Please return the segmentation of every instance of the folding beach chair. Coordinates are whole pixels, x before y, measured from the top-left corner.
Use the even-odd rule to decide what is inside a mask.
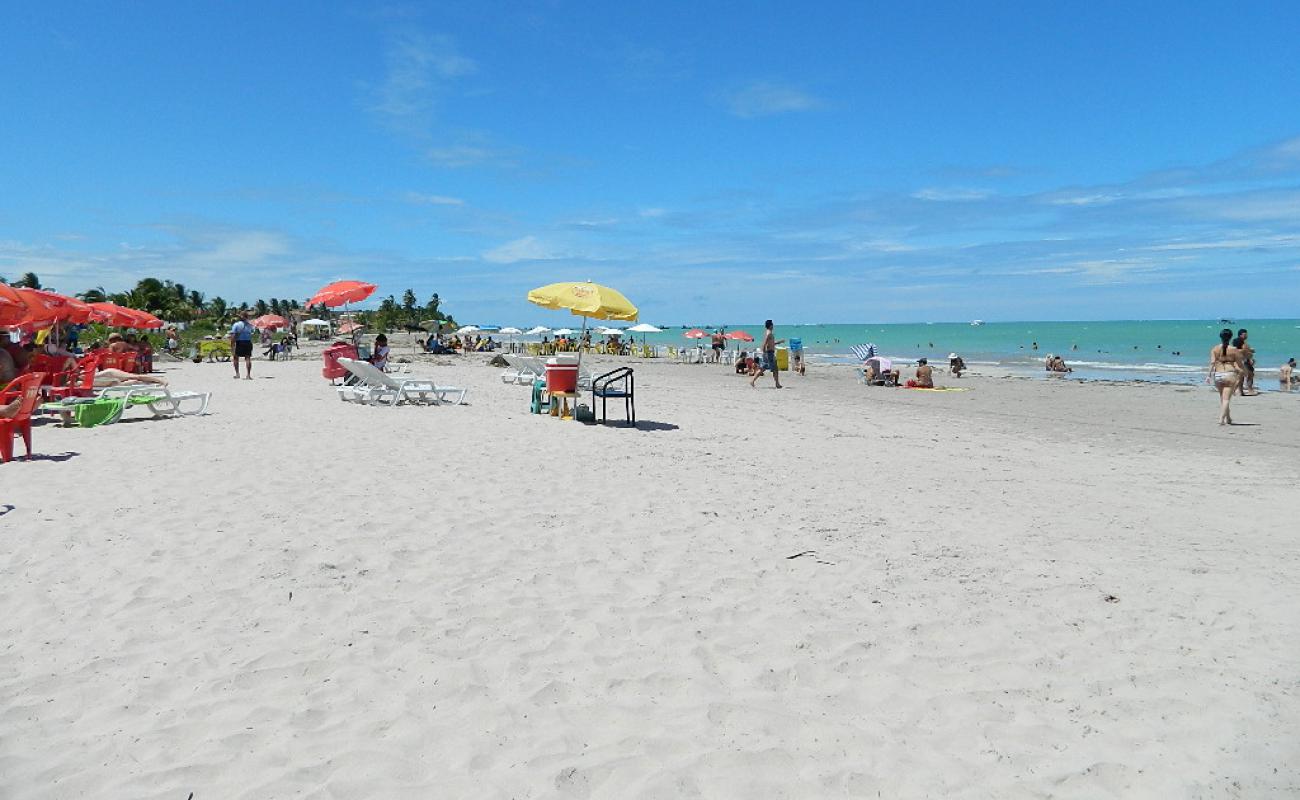
[[[853,345],[849,348],[859,362],[864,362],[876,355],[877,351],[876,346],[871,343]]]

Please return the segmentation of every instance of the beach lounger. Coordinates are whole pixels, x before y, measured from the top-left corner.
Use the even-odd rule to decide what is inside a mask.
[[[175,391],[164,385],[133,385],[128,384],[103,388],[99,393],[99,397],[103,399],[121,398],[129,405],[145,405],[155,417],[167,417],[196,416],[205,414],[209,406],[211,393],[191,391]]]
[[[504,383],[514,383],[524,385],[530,385],[536,378],[545,378],[545,365],[539,358],[528,356],[502,355],[510,366],[502,373],[501,378]]]
[[[463,404],[468,389],[448,386],[438,386],[432,379],[414,378],[397,378],[385,374],[369,363],[362,361],[340,358],[338,363],[359,380],[356,384],[337,388],[341,399],[371,404],[393,406],[402,402],[435,405],[445,402]],[[447,400],[450,395],[457,395],[454,401]]]

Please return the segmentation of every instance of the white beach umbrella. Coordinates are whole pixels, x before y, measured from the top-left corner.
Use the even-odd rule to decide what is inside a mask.
[[[460,328],[455,332],[460,335],[477,332],[479,328],[473,325],[465,325]]]
[[[629,333],[634,333],[639,332],[643,334],[642,341],[643,348],[645,345],[645,334],[650,333],[657,333],[662,332],[662,329],[647,323],[639,323],[627,329]]]
[[[511,344],[511,351],[514,352],[514,337],[522,333],[520,329],[508,326],[501,329],[497,332],[501,335],[506,335],[510,336]]]
[[[525,332],[525,335],[539,335],[547,333],[551,331],[548,327],[542,326],[536,326]]]
[[[564,328],[553,331],[558,336],[570,336],[575,335],[576,331],[567,328]]]

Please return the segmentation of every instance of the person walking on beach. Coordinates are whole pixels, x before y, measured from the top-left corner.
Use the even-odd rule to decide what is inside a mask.
[[[232,325],[229,335],[232,354],[232,362],[234,366],[234,378],[239,379],[239,359],[243,357],[245,364],[245,379],[251,379],[251,360],[253,345],[254,326],[248,321],[249,312],[245,310],[240,313],[240,318]]]
[[[1238,389],[1241,396],[1253,396],[1259,393],[1255,388],[1254,382],[1255,372],[1254,351],[1248,342],[1248,329],[1238,329],[1237,338],[1232,344],[1241,350],[1243,354],[1242,364],[1244,371],[1243,377]]]
[[[760,349],[760,369],[770,371],[777,389],[783,388],[780,382],[776,359],[776,345],[785,341],[784,339],[774,339],[773,321],[769,319],[765,321],[765,330]],[[751,379],[751,387],[755,387],[757,378],[760,373],[756,373]]]
[[[1232,330],[1225,328],[1220,333],[1221,343],[1210,350],[1210,373],[1207,377],[1207,382],[1211,382],[1220,394],[1221,402],[1219,425],[1232,425],[1229,406],[1232,396],[1240,385],[1245,373],[1244,363],[1245,359],[1243,351],[1233,344]]]

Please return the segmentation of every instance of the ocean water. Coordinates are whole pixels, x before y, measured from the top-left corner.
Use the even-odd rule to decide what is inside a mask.
[[[932,363],[946,365],[949,353],[959,353],[970,366],[992,366],[1015,373],[1044,375],[1043,362],[1048,353],[1063,355],[1075,378],[1198,383],[1204,379],[1210,348],[1219,342],[1218,333],[1224,327],[1249,329],[1249,341],[1256,351],[1257,381],[1261,388],[1276,388],[1276,369],[1290,357],[1300,358],[1300,320],[1235,320],[1230,324],[1214,320],[1067,322],[992,322],[977,326],[966,323],[894,324],[776,325],[778,339],[800,338],[811,362],[852,362],[849,345],[872,342],[882,355],[910,362],[926,356]],[[684,328],[676,327],[645,337],[648,343],[694,346],[695,341],[683,338]],[[761,336],[762,325],[728,325],[726,331],[742,330],[757,338]],[[753,349],[753,343],[740,343],[741,349]],[[719,326],[698,326],[707,331]]]

